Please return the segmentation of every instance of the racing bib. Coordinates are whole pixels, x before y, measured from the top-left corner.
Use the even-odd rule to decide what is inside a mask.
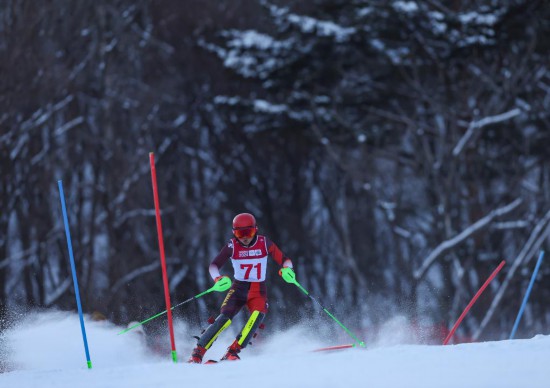
[[[236,280],[250,282],[258,282],[265,281],[266,276],[267,260],[268,253],[264,236],[258,236],[255,244],[249,247],[245,247],[236,241],[233,241],[233,254],[231,259],[234,270],[234,277]]]

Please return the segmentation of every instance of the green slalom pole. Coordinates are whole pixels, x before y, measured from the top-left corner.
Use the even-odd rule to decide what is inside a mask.
[[[201,297],[211,292],[215,291],[219,292],[223,292],[227,290],[231,287],[231,281],[229,277],[222,277],[219,281],[215,283],[212,287],[207,290],[192,297],[178,304],[171,307],[171,310]],[[118,333],[118,335],[123,334],[154,319],[168,312],[165,310],[145,320],[125,329]]]
[[[294,272],[291,268],[283,268],[281,271],[281,275],[286,282],[296,285],[302,292],[318,304],[325,313],[329,316],[344,329],[349,336],[352,337],[355,342],[354,347],[358,345],[361,347],[365,347],[365,342],[361,341],[331,313],[315,298],[303,287],[300,285],[296,279],[296,276]]]

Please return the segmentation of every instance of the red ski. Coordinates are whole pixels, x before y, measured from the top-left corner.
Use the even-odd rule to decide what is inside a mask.
[[[327,351],[339,350],[344,349],[351,348],[355,347],[355,344],[347,344],[343,345],[340,345],[322,348],[314,350],[313,350],[314,352]]]

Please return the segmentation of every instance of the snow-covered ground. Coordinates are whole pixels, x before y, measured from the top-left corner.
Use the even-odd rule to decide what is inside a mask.
[[[172,363],[169,352],[164,356],[154,355],[142,342],[138,333],[116,334],[122,329],[106,322],[85,321],[93,369],[87,369],[79,322],[77,315],[55,312],[32,315],[5,333],[2,340],[1,361],[12,370],[0,374],[0,387],[42,387],[163,387],[252,387],[256,388],[285,387],[413,387],[430,388],[453,387],[467,388],[478,387],[514,387],[523,388],[550,387],[550,335],[538,335],[531,339],[464,344],[447,346],[403,344],[384,345],[368,344],[366,349],[351,349],[329,352],[311,352],[314,348],[338,344],[320,341],[311,329],[299,327],[272,335],[260,344],[243,350],[241,361],[206,365],[192,365],[184,363],[194,342],[188,332],[184,344],[178,344],[179,363]],[[205,358],[219,358],[232,339],[229,334],[224,333]],[[180,323],[177,328],[177,338],[187,329]]]

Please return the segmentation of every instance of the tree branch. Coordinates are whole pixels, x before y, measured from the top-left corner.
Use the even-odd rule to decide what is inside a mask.
[[[464,148],[473,136],[475,131],[489,125],[497,123],[508,120],[520,114],[522,110],[515,108],[509,111],[498,115],[490,116],[484,118],[480,120],[471,122],[466,132],[456,145],[452,152],[454,157],[458,156],[462,152]]]
[[[534,256],[535,252],[541,247],[544,241],[550,234],[550,211],[548,211],[542,219],[537,224],[533,230],[529,238],[518,255],[515,259],[506,276],[504,281],[499,289],[479,327],[473,335],[473,339],[477,340],[486,327],[493,315],[497,307],[500,303],[507,288],[516,271],[523,262]]]
[[[487,215],[476,222],[464,230],[459,234],[452,238],[443,242],[433,250],[423,263],[419,269],[414,272],[414,277],[416,280],[420,280],[435,261],[446,252],[455,246],[459,244],[479,230],[485,227],[496,218],[512,211],[523,202],[519,198],[507,205],[492,211]]]

